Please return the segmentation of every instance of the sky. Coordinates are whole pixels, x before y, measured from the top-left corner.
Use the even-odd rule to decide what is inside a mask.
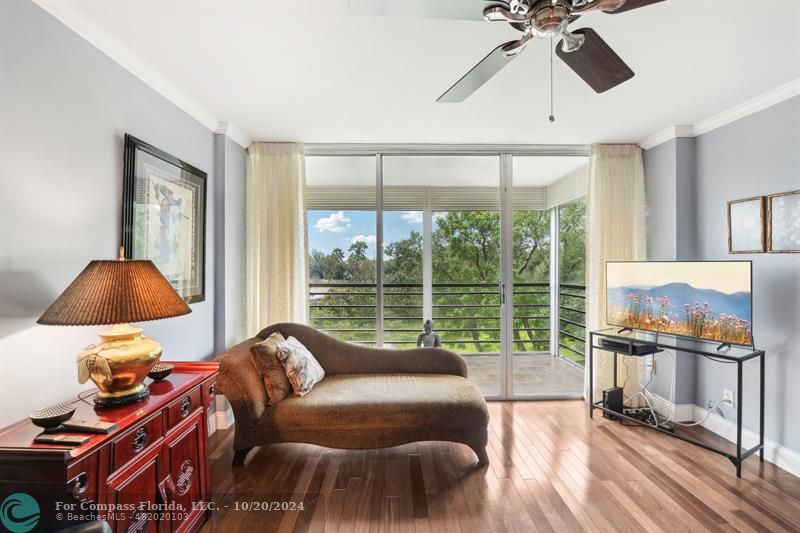
[[[683,262],[609,263],[607,269],[607,282],[609,288],[632,286],[659,286],[674,282],[684,282],[698,289],[711,289],[730,294],[737,292],[751,292],[751,263],[747,261],[721,262]]]
[[[308,246],[309,252],[316,250],[329,254],[334,248],[340,248],[346,253],[351,244],[356,241],[362,241],[368,244],[367,254],[368,258],[375,258],[375,250],[376,216],[374,211],[325,211],[309,210],[307,214],[308,234]],[[384,211],[384,244],[408,238],[413,229],[422,234],[422,211]]]

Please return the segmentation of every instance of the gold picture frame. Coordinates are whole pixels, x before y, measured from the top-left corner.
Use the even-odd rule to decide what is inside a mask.
[[[765,253],[767,244],[766,227],[765,221],[766,197],[760,196],[746,198],[727,202],[728,254],[742,254]],[[758,221],[754,223],[751,219],[753,218],[753,211],[758,208]],[[749,233],[756,231],[761,234],[757,237]]]
[[[800,190],[775,194],[767,196],[768,230],[767,249],[768,253],[800,253],[800,217]],[[780,218],[781,227],[778,238],[789,242],[787,247],[775,248],[782,245],[774,243],[776,230],[774,218]],[[786,204],[786,197],[792,197],[787,205],[776,206],[775,203]],[[778,217],[774,216],[778,210]]]

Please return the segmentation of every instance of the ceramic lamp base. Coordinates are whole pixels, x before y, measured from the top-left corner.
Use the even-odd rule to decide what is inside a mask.
[[[126,324],[119,324],[99,334],[103,342],[95,346],[90,346],[78,356],[79,382],[83,383],[89,379],[93,381],[99,390],[95,400],[95,408],[100,409],[125,405],[145,399],[149,394],[148,389],[143,382],[153,366],[158,363],[162,351],[159,343],[143,335],[143,329]]]

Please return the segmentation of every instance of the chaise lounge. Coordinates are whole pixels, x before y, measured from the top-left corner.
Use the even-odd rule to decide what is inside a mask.
[[[311,327],[293,323],[281,323],[266,328],[255,337],[238,344],[219,357],[220,373],[217,390],[226,396],[232,407],[235,419],[234,464],[243,464],[248,452],[255,446],[284,442],[309,443],[333,448],[358,449],[388,447],[418,441],[447,441],[466,444],[476,453],[480,465],[488,464],[487,443],[488,410],[482,395],[476,386],[466,379],[467,369],[464,360],[453,352],[436,348],[397,350],[367,348],[337,340]],[[306,346],[325,370],[326,376],[304,397],[293,395],[269,407],[265,385],[250,357],[250,346],[268,338],[274,332],[279,332],[285,337],[293,336]]]

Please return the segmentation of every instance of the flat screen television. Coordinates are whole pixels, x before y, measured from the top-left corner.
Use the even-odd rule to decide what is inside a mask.
[[[672,262],[608,262],[606,266],[607,284],[607,312],[606,321],[609,325],[740,345],[752,346],[752,263],[748,261],[715,261],[700,262],[676,261]]]

